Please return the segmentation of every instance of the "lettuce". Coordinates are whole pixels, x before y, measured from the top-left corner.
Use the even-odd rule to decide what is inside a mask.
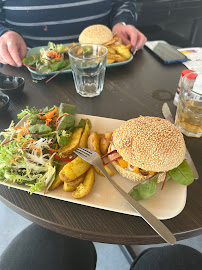
[[[165,181],[170,178],[171,178],[176,182],[183,185],[190,185],[194,180],[193,172],[192,172],[191,168],[188,163],[184,160],[178,167],[168,171]],[[138,184],[131,189],[128,194],[134,199],[138,201],[139,200],[145,199],[149,197],[155,192],[157,184],[158,174],[153,177],[139,184]]]
[[[24,65],[34,69],[37,73],[41,74],[43,73],[47,73],[59,71],[63,69],[70,69],[71,67],[70,62],[68,58],[68,55],[66,47],[62,44],[56,44],[52,42],[48,42],[48,49],[42,48],[40,49],[40,53],[39,53],[35,55],[30,55],[22,60]],[[50,56],[50,51],[57,53],[57,54],[60,53],[60,58],[58,57],[54,57],[56,58]]]
[[[157,184],[158,174],[156,175],[150,179],[141,183],[142,184],[137,184],[133,189],[129,191],[129,195],[134,199],[138,201],[139,200],[145,199],[149,197],[155,192]]]

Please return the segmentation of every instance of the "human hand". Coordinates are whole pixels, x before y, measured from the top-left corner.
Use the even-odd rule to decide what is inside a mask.
[[[137,50],[142,48],[147,40],[143,33],[141,33],[138,29],[131,25],[122,25],[121,23],[117,23],[113,28],[112,30],[113,34],[117,34],[121,39],[123,43],[124,44],[126,45],[131,44],[131,51],[135,52]]]
[[[17,33],[13,31],[9,31],[5,33],[0,37],[0,63],[4,64],[8,64],[12,66],[16,66],[18,67],[22,66],[22,59],[26,56],[27,48],[27,47],[22,37]]]

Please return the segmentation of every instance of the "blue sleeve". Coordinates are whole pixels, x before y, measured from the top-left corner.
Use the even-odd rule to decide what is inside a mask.
[[[3,5],[4,1],[0,0],[0,36],[4,34],[6,31],[10,30],[14,31],[14,30],[5,26],[3,25],[5,25],[5,21],[3,11]]]
[[[120,22],[125,22],[123,23],[129,24],[135,26],[137,19],[136,0],[127,0],[129,1],[121,0],[114,0],[113,2],[113,6],[111,14],[111,20],[110,18],[111,23],[111,27]]]

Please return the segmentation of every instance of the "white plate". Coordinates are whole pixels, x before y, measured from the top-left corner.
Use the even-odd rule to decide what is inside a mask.
[[[76,199],[71,196],[71,192],[67,192],[63,191],[62,186],[55,190],[49,192],[45,195],[41,192],[37,192],[37,194],[53,198],[75,203],[111,211],[131,215],[140,216],[122,197],[104,177],[99,175],[95,172],[95,183],[91,192],[88,196],[80,199]],[[171,179],[167,181],[162,191],[161,189],[162,183],[158,184],[155,194],[148,198],[139,202],[147,209],[158,218],[162,220],[172,218],[179,214],[183,209],[186,203],[187,186],[181,185]],[[76,119],[77,123],[82,118],[89,118],[92,124],[92,132],[96,131],[99,133],[104,133],[110,131],[112,131],[120,125],[124,121],[120,120],[87,115],[77,114]],[[116,172],[113,178],[127,193],[135,184],[131,181],[122,177]],[[17,184],[12,184],[11,187],[26,191],[28,191],[28,188]],[[8,183],[0,182],[4,185],[10,186]],[[22,123],[22,119],[18,124]],[[111,168],[115,170],[112,166]]]

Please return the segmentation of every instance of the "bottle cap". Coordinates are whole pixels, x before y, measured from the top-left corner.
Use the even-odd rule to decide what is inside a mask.
[[[186,78],[189,80],[195,80],[198,75],[197,73],[191,73],[189,74],[188,74]]]
[[[182,71],[181,76],[181,77],[185,77],[183,76],[189,73],[194,72],[195,72],[195,71],[188,69],[186,69]]]

